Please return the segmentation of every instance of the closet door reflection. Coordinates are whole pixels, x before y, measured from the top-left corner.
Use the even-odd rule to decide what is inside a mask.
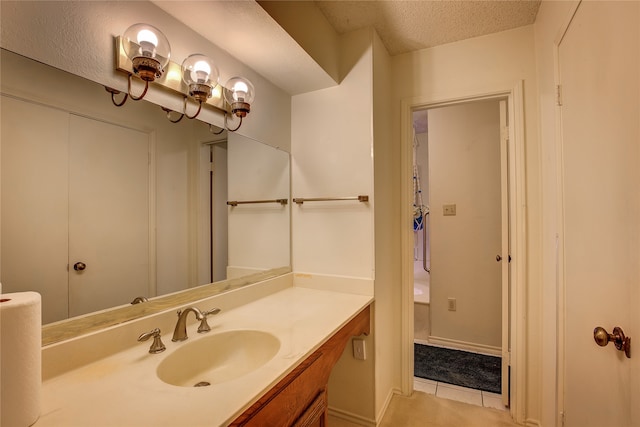
[[[1,279],[4,292],[38,291],[43,296],[43,324],[130,302],[136,296],[153,296],[153,253],[150,249],[150,223],[153,219],[149,195],[153,193],[150,180],[150,138],[148,134],[119,126],[86,118],[34,103],[2,96],[1,173]]]
[[[68,250],[68,153],[67,149],[68,133],[68,113],[2,95],[0,148],[1,152],[1,259],[0,278],[5,293],[33,290],[40,293],[44,302],[42,316],[45,323],[68,318],[68,282],[67,278]]]
[[[69,164],[69,316],[75,316],[127,303],[139,296],[149,297],[154,295],[150,292],[149,213],[149,137],[145,133],[115,125],[70,114]],[[86,264],[85,270],[73,269],[77,262]]]

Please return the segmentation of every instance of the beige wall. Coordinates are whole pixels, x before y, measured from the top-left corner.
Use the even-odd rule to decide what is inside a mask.
[[[375,311],[375,381],[376,387],[375,404],[376,418],[380,419],[392,393],[400,388],[401,366],[399,362],[401,329],[400,320],[394,311],[400,304],[401,289],[400,253],[399,249],[400,235],[394,231],[400,226],[399,205],[399,152],[393,144],[391,121],[392,114],[391,93],[391,59],[377,34],[373,30],[373,100],[374,162],[374,191],[376,203],[374,215],[375,245],[375,281],[374,294],[376,298]]]
[[[525,170],[527,219],[526,229],[527,237],[527,279],[524,285],[527,313],[520,313],[520,319],[525,322],[527,352],[519,355],[527,368],[525,386],[526,391],[525,404],[516,416],[524,421],[528,416],[537,419],[539,412],[540,319],[541,315],[540,302],[540,184],[537,116],[536,73],[533,26],[528,26],[516,29],[397,56],[392,58],[393,80],[394,143],[400,147],[401,128],[400,122],[401,101],[411,103],[426,99],[444,101],[511,89],[521,80],[524,84],[524,139],[526,166]],[[401,316],[400,307],[396,315]]]
[[[455,345],[468,345],[501,351],[501,267],[494,257],[501,252],[500,116],[499,101],[491,100],[432,109],[428,111],[429,135],[430,238],[431,248],[430,302],[431,314],[431,338]],[[443,216],[443,206],[456,204],[456,216]],[[456,300],[456,311],[448,311],[448,297]]]
[[[105,85],[126,91],[127,80],[124,74],[115,70],[113,37],[120,35],[131,25],[138,22],[148,22],[162,30],[171,43],[173,62],[180,63],[189,55],[196,52],[212,56],[219,68],[223,82],[232,75],[241,75],[250,79],[256,88],[256,99],[239,133],[290,152],[290,96],[266,80],[257,73],[231,56],[221,48],[212,44],[150,2],[142,1],[127,2],[85,1],[4,1],[0,3],[1,11],[0,39],[2,47],[9,50]],[[155,89],[152,84],[145,99],[178,111],[183,111],[182,98],[163,90]],[[202,120],[221,126],[223,117],[218,113],[207,109],[198,117]]]

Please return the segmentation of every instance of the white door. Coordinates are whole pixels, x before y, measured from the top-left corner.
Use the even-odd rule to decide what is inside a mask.
[[[559,68],[561,88],[561,108],[564,223],[563,227],[565,304],[564,311],[564,393],[564,425],[571,427],[627,427],[640,425],[640,310],[640,33],[640,2],[587,2],[581,3],[559,46]],[[597,346],[592,333],[597,326],[604,327],[610,334],[616,325],[633,338],[632,358],[628,358],[611,343],[605,347]]]
[[[502,357],[502,391],[504,404],[508,405],[509,325],[508,309],[509,233],[508,220],[509,204],[508,193],[506,100],[490,99],[429,109],[429,157],[431,266],[430,343],[451,344],[482,350],[490,349]],[[449,309],[447,305],[449,298],[455,298],[458,306]],[[445,210],[446,205],[455,205],[455,211]]]
[[[508,407],[510,403],[509,389],[510,343],[510,324],[509,320],[510,282],[509,270],[510,260],[510,245],[509,188],[508,148],[509,138],[507,101],[502,99],[499,103],[500,117],[500,207],[501,226],[500,228],[501,250],[496,259],[500,263],[501,273],[501,315],[502,319],[501,328],[501,385],[502,403]]]
[[[150,297],[149,280],[150,261],[149,256],[149,136],[142,132],[103,122],[70,114],[69,159],[69,305],[70,317],[131,302],[137,296]],[[84,264],[85,268],[76,270],[78,263]]]
[[[2,95],[0,148],[1,152],[1,250],[0,277],[4,293],[30,291],[40,292],[44,302],[42,306],[42,321],[46,323],[68,318],[68,202],[68,113],[51,108]]]

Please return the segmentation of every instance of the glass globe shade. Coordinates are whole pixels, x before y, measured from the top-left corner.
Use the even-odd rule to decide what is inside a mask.
[[[162,69],[167,65],[170,59],[170,45],[168,40],[164,34],[158,29],[151,25],[142,23],[138,23],[131,26],[124,32],[122,37],[124,50],[129,59],[133,60],[136,58],[149,58],[157,61]]]
[[[188,85],[205,85],[213,88],[218,85],[219,73],[217,67],[211,59],[204,55],[198,54],[192,54],[183,61],[182,66],[184,82]]]
[[[226,100],[232,107],[236,103],[241,103],[250,104],[254,101],[255,95],[255,90],[253,84],[247,79],[240,77],[233,77],[225,83],[224,95]]]

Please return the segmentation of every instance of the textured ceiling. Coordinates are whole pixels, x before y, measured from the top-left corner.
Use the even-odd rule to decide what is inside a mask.
[[[370,26],[375,28],[390,54],[394,55],[528,25],[534,22],[540,4],[540,0],[367,0],[321,0],[313,2],[337,33],[341,34]],[[155,4],[216,45],[224,47],[230,54],[290,94],[304,93],[337,84],[331,77],[259,4],[256,0],[196,0],[186,1],[164,0],[150,0]],[[279,2],[294,5],[305,0]],[[298,20],[304,20],[304,16],[298,16]],[[310,25],[303,28],[315,28]]]
[[[399,0],[379,0],[369,1],[333,0],[315,2],[335,30],[341,34],[369,26],[374,26],[390,54],[395,55],[465,39],[502,31],[534,23],[541,0],[478,0],[474,1],[458,0],[423,0],[419,1]]]

